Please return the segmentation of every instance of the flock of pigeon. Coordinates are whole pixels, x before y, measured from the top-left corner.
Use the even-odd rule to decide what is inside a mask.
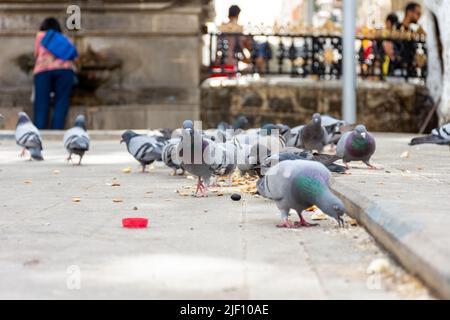
[[[243,116],[238,117],[232,125],[223,122],[215,129],[203,130],[196,128],[194,122],[190,120],[184,121],[182,127],[173,131],[167,129],[161,130],[156,134],[138,134],[130,129],[123,133],[121,142],[125,143],[128,151],[142,166],[143,173],[146,167],[156,161],[162,161],[177,174],[182,174],[186,171],[198,178],[195,196],[207,196],[209,187],[217,177],[228,176],[231,184],[231,176],[237,169],[243,174],[258,175],[257,190],[260,195],[274,201],[281,213],[282,221],[277,227],[292,228],[313,226],[301,216],[304,210],[315,205],[328,215],[336,220],[341,227],[344,223],[342,217],[345,212],[345,208],[341,200],[332,193],[329,187],[331,172],[344,173],[349,169],[348,162],[361,161],[371,169],[378,169],[369,162],[376,149],[375,139],[366,129],[364,125],[353,126],[326,115],[314,114],[308,124],[291,129],[285,125],[266,124],[262,128],[243,130],[249,121]],[[15,137],[18,145],[23,147],[22,157],[28,149],[31,159],[42,160],[42,140],[38,130],[32,123],[26,113],[20,112]],[[72,154],[79,155],[79,166],[84,155],[89,149],[89,136],[86,130],[86,123],[84,115],[78,115],[73,127],[64,134],[64,146],[69,154],[67,161],[72,160]],[[430,143],[450,146],[450,123],[433,131],[431,135],[412,139],[411,145]],[[294,224],[289,221],[288,216],[291,209],[296,211],[300,220]],[[334,154],[326,154],[322,151],[329,145]],[[337,160],[342,160],[344,165],[335,164]]]

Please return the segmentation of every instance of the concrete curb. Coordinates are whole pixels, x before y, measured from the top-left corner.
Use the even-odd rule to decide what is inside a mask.
[[[358,190],[354,189],[334,178],[331,184],[331,188],[344,203],[347,209],[347,214],[358,221],[361,225],[365,227],[372,236],[405,267],[408,271],[422,279],[438,297],[445,299],[450,299],[450,257],[436,250],[431,245],[426,233],[422,232],[420,224],[415,223],[398,219],[404,209],[395,204],[389,203],[379,199],[375,202],[363,195]]]

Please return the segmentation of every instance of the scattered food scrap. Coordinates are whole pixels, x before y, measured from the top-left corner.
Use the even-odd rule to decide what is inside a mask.
[[[400,157],[403,159],[409,159],[410,157],[411,156],[409,151],[406,151],[402,153]]]
[[[132,172],[132,168],[131,167],[127,167],[123,169],[122,170],[123,173],[127,173],[127,174]]]

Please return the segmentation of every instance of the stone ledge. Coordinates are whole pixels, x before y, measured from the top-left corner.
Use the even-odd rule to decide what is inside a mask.
[[[341,175],[332,179],[331,188],[344,202],[348,214],[355,219],[410,272],[423,280],[441,298],[450,299],[450,238],[448,230],[450,219],[450,204],[448,196],[450,189],[450,165],[448,161],[448,149],[444,146],[426,145],[409,147],[408,143],[414,135],[375,133],[377,144],[377,150],[372,160],[375,164],[384,166],[384,170],[368,170],[363,164],[351,163],[350,175]],[[407,150],[410,155],[408,159],[401,158],[400,154]]]
[[[423,280],[440,296],[445,299],[450,299],[450,262],[449,256],[445,255],[429,245],[432,239],[412,221],[405,221],[395,217],[404,215],[405,209],[398,205],[392,205],[380,199],[375,202],[367,197],[359,191],[348,186],[348,184],[342,183],[334,179],[332,183],[332,188],[338,196],[344,203],[350,216],[355,219],[371,233],[377,241],[399,260],[398,261],[412,273],[418,276]],[[433,261],[428,260],[430,252],[434,253],[434,257]]]

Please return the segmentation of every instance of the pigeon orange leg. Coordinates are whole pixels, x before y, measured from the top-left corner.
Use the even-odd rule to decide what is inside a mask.
[[[285,228],[290,229],[295,228],[295,224],[294,226],[287,218],[285,219],[284,219],[282,223],[275,226],[278,228]]]
[[[282,223],[275,226],[278,228],[288,228],[288,229],[296,227],[289,221],[288,216],[288,211],[283,210],[281,213],[282,217]]]
[[[231,173],[228,177],[228,186],[231,187],[233,186],[233,180],[232,175]]]
[[[23,148],[20,154],[19,153],[19,157],[23,158],[24,156],[25,158],[26,152],[26,148]]]
[[[318,226],[318,224],[315,224],[307,222],[303,217],[301,212],[297,215],[299,215],[300,220],[299,222],[295,222],[294,225],[297,227],[311,227]]]
[[[80,155],[80,160],[79,158],[78,166],[81,166],[82,158],[83,160],[83,155]]]
[[[195,195],[197,197],[207,197],[207,193],[206,191],[207,189],[202,180],[200,176],[198,179],[196,192]],[[199,190],[201,194],[199,196]]]
[[[368,169],[375,170],[380,170],[381,168],[376,167],[378,166],[373,165],[368,162],[363,162],[370,168]]]

